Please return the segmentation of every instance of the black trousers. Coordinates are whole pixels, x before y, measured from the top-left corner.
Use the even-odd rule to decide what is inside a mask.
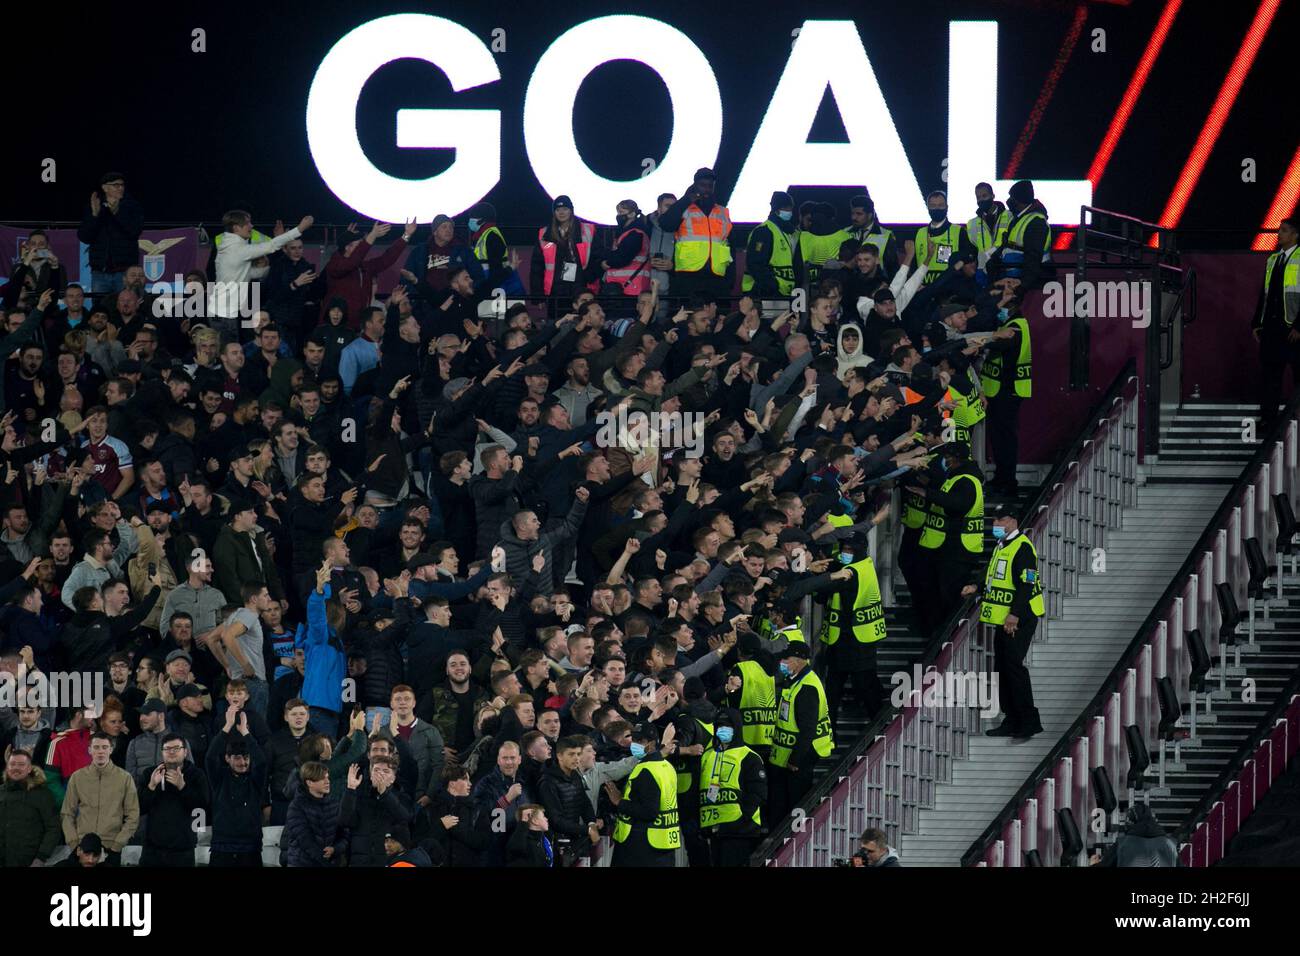
[[[1300,380],[1300,347],[1288,344],[1283,335],[1271,335],[1261,342],[1260,356],[1262,369],[1259,384],[1261,425],[1267,427],[1278,417],[1278,408],[1285,400],[1283,385],[1287,366],[1291,368],[1293,389]]]
[[[743,838],[714,836],[710,839],[709,844],[711,865],[715,867],[744,867],[749,865],[749,860],[759,843],[758,838]]]
[[[210,854],[209,867],[262,867],[262,856],[260,851],[234,852],[220,852],[214,851]]]
[[[883,700],[883,694],[877,668],[877,645],[872,643],[853,650],[851,662],[840,662],[832,659],[827,668],[825,684],[829,714],[833,727],[837,719],[845,683],[851,681],[855,700],[866,712],[869,720],[879,711]],[[853,639],[842,637],[840,641]]]
[[[1030,676],[1024,661],[1036,631],[1038,618],[1029,616],[1019,620],[1016,634],[1010,635],[1000,626],[996,627],[994,641],[995,665],[999,680],[998,701],[1006,723],[1016,730],[1041,730],[1040,715],[1034,703]]]
[[[815,754],[810,752],[806,766],[801,766],[798,771],[792,771],[788,768],[772,766],[769,778],[769,797],[767,810],[764,814],[764,824],[773,829],[779,828],[797,807],[812,787],[814,770],[817,758]]]
[[[930,638],[941,622],[941,597],[939,571],[940,553],[938,549],[922,548],[918,545],[908,561],[911,576],[907,578],[917,625],[924,637]],[[903,557],[900,552],[900,567],[903,563]]]
[[[152,867],[191,868],[195,866],[195,853],[194,849],[182,850],[165,849],[152,847],[144,847],[141,855],[140,866],[145,867]]]
[[[1019,452],[1018,431],[1018,419],[1022,400],[1014,391],[1013,386],[1003,384],[998,394],[988,400],[987,430],[995,471],[993,482],[1000,484],[1015,483]]]

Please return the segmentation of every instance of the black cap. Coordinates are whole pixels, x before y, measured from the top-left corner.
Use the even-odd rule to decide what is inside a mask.
[[[524,367],[523,374],[525,378],[533,376],[544,376],[549,379],[550,375],[550,371],[547,366],[541,363],[533,363]]]
[[[716,181],[717,177],[713,170],[707,167],[701,167],[694,173],[694,181],[711,180]]]
[[[125,181],[126,178],[124,174],[116,171],[108,171],[103,174],[100,179],[100,184],[101,186],[114,181],[121,180]]]
[[[810,655],[808,647],[805,642],[791,642],[784,651],[780,652],[780,659],[797,658],[806,660],[810,659]]]
[[[388,828],[385,833],[385,839],[391,839],[399,844],[404,848],[411,846],[411,838],[409,828],[404,825],[399,824]]]
[[[562,208],[566,208],[573,210],[573,203],[569,196],[563,194],[556,197],[553,201],[553,211]]]
[[[201,698],[204,695],[197,685],[191,683],[187,683],[176,690],[175,694],[175,698],[178,704],[180,700],[191,697]]]
[[[647,722],[636,725],[633,729],[632,734],[633,741],[650,742],[658,742],[660,738],[659,731],[655,728],[653,724]]]
[[[153,713],[166,713],[166,707],[160,699],[156,698],[149,698],[139,708],[138,713],[141,715]]]
[[[157,513],[171,514],[173,510],[172,506],[162,501],[155,501],[147,505],[145,511],[146,515]]]
[[[874,303],[878,303],[886,301],[895,301],[895,296],[890,288],[886,287],[885,286],[873,293],[871,297]],[[864,244],[863,249],[868,248]]]
[[[970,447],[968,443],[956,441],[951,441],[936,448],[935,451],[943,455],[950,456],[965,460],[970,458]]]
[[[770,201],[770,207],[774,210],[788,208],[793,208],[794,204],[793,198],[788,192],[780,191],[773,191]]]
[[[418,554],[407,562],[406,569],[413,574],[419,571],[421,568],[438,564],[438,560],[431,555],[427,554]]]
[[[963,314],[967,311],[967,307],[956,303],[951,303],[941,306],[939,314],[941,320],[957,314]]]
[[[855,557],[860,558],[865,556],[869,553],[870,543],[868,537],[860,533],[854,533],[847,538],[842,544],[843,549],[852,553]]]

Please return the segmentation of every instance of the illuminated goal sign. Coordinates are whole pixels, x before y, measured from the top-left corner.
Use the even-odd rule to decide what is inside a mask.
[[[528,84],[523,109],[524,144],[535,176],[549,195],[568,194],[587,219],[610,224],[616,203],[632,195],[648,209],[658,193],[678,191],[700,166],[715,166],[726,117],[713,67],[689,36],[658,19],[620,15],[590,19],[561,34],[539,59]],[[398,148],[455,150],[455,159],[445,171],[423,179],[404,179],[382,172],[366,156],[357,133],[356,108],[364,84],[382,66],[404,57],[428,62],[443,71],[456,93],[500,81],[500,70],[482,39],[452,20],[424,14],[401,14],[374,19],[345,35],[322,60],[310,87],[306,115],[309,148],[322,179],[340,200],[366,217],[399,223],[413,215],[425,223],[439,213],[459,214],[485,197],[500,180],[502,112],[494,109],[397,109],[395,139]],[[881,221],[913,222],[924,198],[853,20],[807,20],[801,28],[728,201],[733,220],[754,223],[767,217],[771,191],[796,186],[870,188]],[[609,179],[595,173],[581,156],[573,131],[573,105],[583,80],[600,65],[630,59],[655,72],[669,91],[673,133],[664,155],[648,175],[628,180]],[[987,21],[953,21],[949,28],[948,192],[954,196],[971,196],[977,182],[988,181],[1003,195],[1012,183],[996,178],[997,67],[969,70],[969,50],[980,50],[981,63],[997,64],[998,24]],[[1063,224],[1075,225],[1079,206],[1092,204],[1091,184],[1086,180],[1035,181],[1036,194]],[[843,143],[807,142],[818,109],[828,88],[847,134]]]

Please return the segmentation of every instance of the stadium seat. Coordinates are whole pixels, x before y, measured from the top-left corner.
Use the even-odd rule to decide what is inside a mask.
[[[122,848],[120,860],[120,865],[125,866],[139,866],[142,855],[143,846],[135,845],[127,845]]]
[[[1181,743],[1186,734],[1186,730],[1179,725],[1182,718],[1181,704],[1171,677],[1165,676],[1157,680],[1157,696],[1160,712],[1160,718],[1157,729],[1159,740],[1158,786],[1154,792],[1167,792],[1165,777],[1166,769],[1181,771],[1185,768],[1181,761],[1180,751]],[[1172,742],[1174,746],[1173,761],[1167,764],[1166,757],[1166,742]]]
[[[1239,610],[1231,585],[1226,582],[1221,582],[1215,585],[1216,597],[1221,617],[1221,622],[1219,631],[1220,667],[1221,679],[1246,676],[1245,670],[1240,663],[1240,647],[1237,641],[1240,625],[1248,620],[1248,615]],[[1234,651],[1233,664],[1229,667],[1226,657],[1226,648],[1231,645]]]
[[[1297,540],[1297,536],[1300,532],[1292,506],[1288,495],[1280,493],[1273,496],[1274,513],[1278,524],[1278,531],[1276,543],[1277,565],[1279,569],[1278,582],[1278,597],[1282,598],[1282,575],[1280,571],[1284,557],[1290,557],[1290,572],[1293,577],[1297,574],[1297,554],[1300,549],[1300,544]]]
[[[1092,769],[1090,774],[1094,799],[1097,807],[1105,813],[1109,822],[1118,824],[1118,801],[1115,795],[1109,773],[1105,766],[1097,766]],[[1105,832],[1106,837],[1113,834],[1109,824]]]
[[[1027,851],[1024,855],[1024,867],[1044,867],[1041,855],[1037,849]]]
[[[1145,789],[1145,774],[1150,765],[1149,754],[1139,726],[1130,724],[1124,728],[1124,732],[1129,762],[1129,768],[1126,782],[1129,790],[1128,806],[1133,806],[1137,792]]]
[[[1212,665],[1211,658],[1198,628],[1184,635],[1191,666],[1189,677],[1189,689],[1191,696],[1191,705],[1189,719],[1189,744],[1198,740],[1196,732],[1198,722],[1204,725],[1217,723],[1217,716],[1211,712],[1212,693],[1207,688],[1207,678]],[[1204,693],[1205,707],[1204,715],[1199,713],[1198,697]]]
[[[263,845],[262,852],[263,866],[270,867],[279,867],[281,856],[280,841],[284,828],[283,826],[263,826]]]
[[[212,833],[212,827],[203,827],[196,831],[197,843],[198,846],[210,846]]]
[[[1250,624],[1250,644],[1254,646],[1254,631],[1256,626],[1262,626],[1269,623],[1270,602],[1268,591],[1270,581],[1281,582],[1280,565],[1269,565],[1264,556],[1261,543],[1256,536],[1244,540],[1244,551],[1249,571],[1247,590],[1248,600],[1248,620]],[[1258,605],[1262,610],[1262,620],[1258,625],[1255,620],[1255,610]]]
[[[195,866],[208,866],[210,860],[211,848],[207,845],[201,845],[196,847],[195,852]]]
[[[1060,865],[1064,867],[1073,867],[1078,865],[1080,856],[1084,848],[1083,841],[1072,811],[1069,807],[1063,807],[1057,810],[1057,829],[1061,839],[1062,855]]]

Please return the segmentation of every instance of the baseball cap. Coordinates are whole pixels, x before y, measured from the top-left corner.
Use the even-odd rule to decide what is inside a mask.
[[[633,728],[632,735],[633,741],[652,742],[658,742],[660,738],[660,734],[653,724],[647,723],[642,723]]]
[[[573,203],[569,196],[563,194],[556,197],[553,202],[553,210],[561,208],[566,208],[573,209]]]
[[[178,704],[180,700],[191,697],[202,697],[202,692],[197,685],[191,683],[187,683],[176,690],[175,695]]]
[[[103,852],[103,846],[101,837],[95,833],[87,833],[80,841],[77,846],[78,850],[83,853],[97,856]]]
[[[418,572],[421,568],[438,564],[437,559],[428,554],[418,554],[407,562],[406,569],[412,573]]]
[[[166,707],[160,699],[156,698],[152,698],[146,700],[140,707],[138,713],[142,715],[153,713],[165,713]]]
[[[172,651],[166,656],[165,663],[168,664],[177,659],[183,659],[192,664],[193,660],[190,654],[186,651],[182,649],[177,649]]]
[[[435,230],[442,224],[448,222],[452,222],[454,226],[454,220],[449,216],[442,214],[438,214],[433,219],[431,228]]]
[[[780,652],[780,659],[797,658],[806,660],[810,658],[809,650],[806,643],[799,642],[789,644],[785,651]]]
[[[235,447],[232,451],[230,457],[231,462],[240,459],[253,457],[252,453],[247,444],[242,444]]]

